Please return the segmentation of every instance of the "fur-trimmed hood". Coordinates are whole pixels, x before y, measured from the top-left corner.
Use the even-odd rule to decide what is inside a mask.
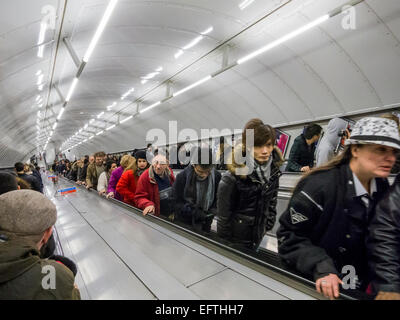
[[[245,149],[241,141],[233,147],[233,152],[230,153],[227,159],[231,160],[227,166],[228,170],[234,175],[238,176],[243,179],[247,179],[246,178],[251,170],[246,162],[239,164],[234,159],[241,159],[245,158]],[[271,166],[275,166],[278,169],[283,164],[284,160],[281,150],[275,145],[272,154],[272,162]],[[237,169],[241,169],[239,174],[237,174]]]

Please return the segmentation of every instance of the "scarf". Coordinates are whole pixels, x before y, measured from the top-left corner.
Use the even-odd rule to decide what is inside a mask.
[[[214,200],[215,188],[215,170],[212,170],[210,174],[206,179],[202,181],[198,180],[194,171],[193,169],[193,175],[195,178],[196,182],[196,204],[206,212],[209,210],[212,205]],[[204,192],[205,190],[205,195],[202,195],[201,192]],[[202,184],[203,188],[201,186]]]
[[[269,181],[271,173],[272,155],[271,153],[271,155],[266,163],[262,164],[258,163],[253,157],[253,163],[254,169],[253,174],[262,184],[266,184]]]

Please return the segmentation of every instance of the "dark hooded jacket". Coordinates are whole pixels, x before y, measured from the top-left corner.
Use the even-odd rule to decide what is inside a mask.
[[[279,184],[279,178],[281,174],[279,168],[283,161],[282,155],[279,149],[275,147],[272,153],[271,173],[268,183],[265,184],[261,183],[254,172],[248,175],[236,175],[236,169],[245,169],[248,167],[244,164],[237,164],[235,160],[240,158],[233,155],[240,152],[244,156],[242,144],[238,144],[231,155],[232,157],[232,164],[228,164],[228,171],[222,177],[218,188],[217,205],[218,218],[217,223],[217,231],[219,236],[227,239],[233,243],[256,249],[259,245],[266,231],[271,230],[275,224],[276,214],[277,197]]]
[[[28,243],[24,243],[17,240],[13,240],[0,243],[0,300],[80,300],[80,295],[79,290],[74,287],[74,275],[67,267],[53,260],[40,259],[38,250]],[[44,278],[52,273],[47,268],[51,269],[53,266],[55,273],[55,289],[44,289],[42,283],[48,284],[49,282]]]

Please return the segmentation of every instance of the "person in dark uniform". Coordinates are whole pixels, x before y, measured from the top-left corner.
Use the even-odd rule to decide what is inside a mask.
[[[352,280],[358,290],[366,290],[370,281],[367,257],[366,240],[369,223],[374,218],[376,204],[382,198],[389,188],[387,178],[395,161],[395,151],[400,148],[399,132],[395,121],[380,118],[368,117],[357,122],[343,152],[325,165],[314,170],[299,181],[287,208],[280,218],[280,227],[277,233],[279,254],[283,262],[316,281],[316,290],[331,299],[339,297],[339,285],[343,284],[341,279],[346,272],[342,267],[353,266],[355,275]]]

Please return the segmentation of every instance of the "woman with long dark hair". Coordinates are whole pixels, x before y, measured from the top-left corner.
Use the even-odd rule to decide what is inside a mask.
[[[395,161],[395,151],[400,148],[399,132],[395,121],[379,118],[369,117],[362,119],[356,123],[342,153],[325,165],[313,170],[299,181],[287,208],[280,218],[280,227],[277,233],[279,253],[283,261],[303,274],[314,279],[317,291],[332,299],[339,297],[339,284],[343,284],[341,278],[350,271],[351,279],[348,287],[365,290],[371,280],[368,268],[366,241],[368,226],[375,213],[375,205],[384,195],[389,187],[387,178]]]

